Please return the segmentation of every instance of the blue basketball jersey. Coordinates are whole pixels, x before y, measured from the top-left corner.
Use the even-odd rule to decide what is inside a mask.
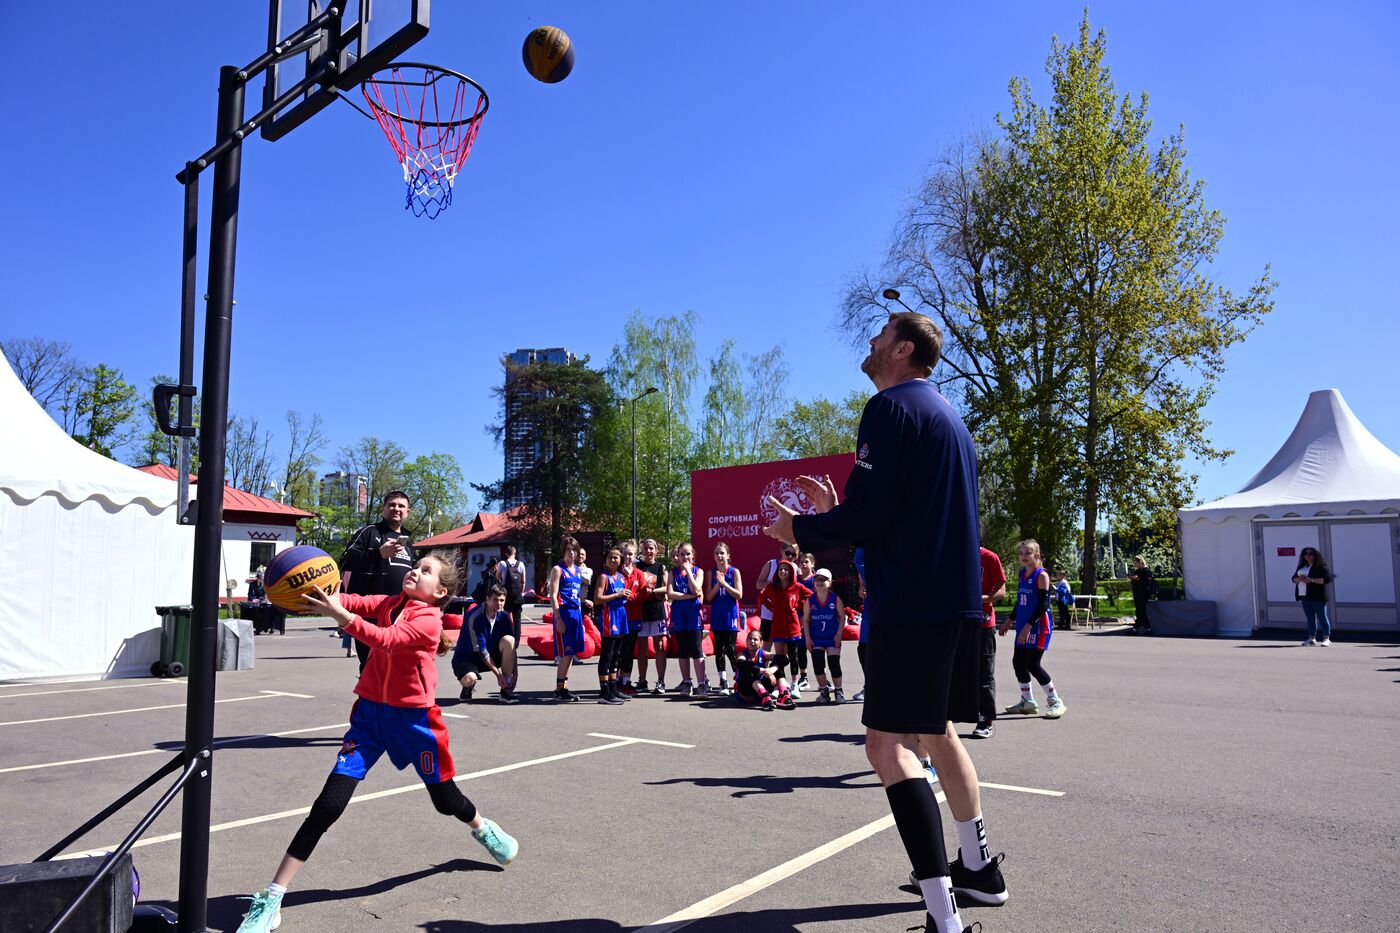
[[[819,602],[815,594],[808,599],[810,636],[814,645],[821,647],[833,647],[840,622],[837,617],[836,606],[837,598],[835,592],[829,592],[827,599],[824,603]]]
[[[602,634],[609,637],[625,635],[628,631],[627,599],[618,599],[606,603],[599,614],[604,628]],[[626,586],[626,578],[620,573],[605,575],[605,593],[609,595],[623,591]]]
[[[1014,616],[1017,636],[1016,644],[1021,644],[1020,634],[1027,625],[1032,626],[1032,632],[1025,644],[1035,648],[1048,649],[1053,626],[1048,607],[1038,618],[1034,613],[1038,601],[1037,580],[1042,573],[1048,577],[1048,572],[1042,568],[1030,574],[1023,569],[1019,573],[1018,593]]]
[[[582,577],[577,566],[569,567],[559,564],[559,568],[561,572],[558,587],[558,597],[561,608],[576,609],[581,608],[580,597],[580,592],[582,584]]]
[[[671,626],[674,631],[696,631],[701,630],[700,599],[675,600],[671,605]],[[672,575],[671,588],[679,593],[692,593],[691,585],[684,572],[678,567],[672,567]]]
[[[740,612],[738,602],[727,590],[717,589],[716,594],[710,605],[710,626],[712,631],[738,631],[740,627]],[[729,567],[723,576],[724,582],[731,586],[735,585],[735,567]]]

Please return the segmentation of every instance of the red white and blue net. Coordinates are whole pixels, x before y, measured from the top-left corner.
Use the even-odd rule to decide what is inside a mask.
[[[374,116],[398,158],[406,184],[405,207],[416,215],[434,219],[452,203],[454,182],[470,154],[489,102],[485,91],[465,76],[431,66],[404,63],[391,66],[364,81],[361,88]]]

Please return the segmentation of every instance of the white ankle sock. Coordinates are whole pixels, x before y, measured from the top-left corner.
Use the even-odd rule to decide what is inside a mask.
[[[1031,691],[1031,687],[1029,683],[1020,683],[1021,699],[1024,701],[1028,701],[1033,702],[1033,696]]]
[[[287,889],[286,887],[275,882],[272,882],[267,885],[267,890],[274,895],[284,895]]]
[[[940,876],[933,878],[919,880],[919,885],[929,914],[933,917],[938,933],[962,933],[964,928],[958,913],[951,886],[950,876]]]
[[[984,867],[991,860],[982,816],[979,814],[969,821],[955,821],[963,863],[968,869],[976,871]]]

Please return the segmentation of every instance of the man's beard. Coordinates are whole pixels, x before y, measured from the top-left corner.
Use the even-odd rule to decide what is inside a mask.
[[[861,371],[874,382],[877,373],[882,369],[883,360],[878,350],[874,348],[872,348],[860,367]]]

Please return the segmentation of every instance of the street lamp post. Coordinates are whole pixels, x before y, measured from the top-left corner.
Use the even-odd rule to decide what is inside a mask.
[[[883,290],[882,295],[886,300],[896,301],[908,311],[912,312],[915,310],[909,307],[906,303],[902,301],[901,294],[897,289],[891,287]]]
[[[636,542],[639,534],[637,497],[637,454],[636,431],[636,402],[649,395],[660,391],[653,385],[634,398],[630,399],[631,409],[631,436],[632,456],[631,491],[632,540]]]

